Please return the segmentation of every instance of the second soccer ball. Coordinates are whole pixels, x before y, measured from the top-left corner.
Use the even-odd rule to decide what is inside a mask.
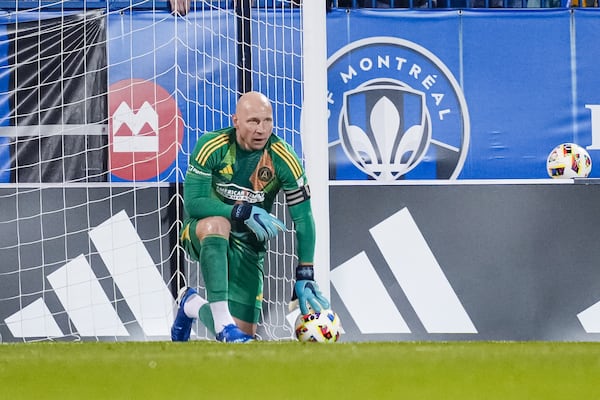
[[[546,164],[548,175],[552,178],[585,178],[591,173],[592,163],[591,158],[586,150],[582,147],[573,143],[564,143],[555,147],[548,156]]]

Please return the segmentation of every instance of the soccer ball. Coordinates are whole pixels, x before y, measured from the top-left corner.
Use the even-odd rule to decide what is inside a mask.
[[[320,312],[312,312],[304,315],[300,314],[297,318],[295,324],[295,335],[298,340],[302,342],[319,342],[328,343],[338,341],[341,329],[339,317],[332,309],[325,309]]]
[[[573,143],[564,143],[555,147],[548,156],[546,164],[548,174],[552,178],[571,178],[586,177],[590,174],[592,166],[591,158],[586,150],[582,147]]]

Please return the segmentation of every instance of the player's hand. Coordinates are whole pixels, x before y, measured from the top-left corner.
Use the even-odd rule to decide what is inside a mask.
[[[330,308],[330,303],[322,294],[319,289],[317,284],[314,280],[314,270],[312,265],[299,265],[296,270],[296,282],[294,286],[294,293],[292,299],[292,301],[298,300],[299,307],[302,315],[308,314],[311,308],[315,312],[320,312],[321,310]]]
[[[170,1],[170,5],[171,13],[182,16],[186,15],[189,12],[190,8],[190,0],[168,0]]]
[[[256,236],[259,241],[266,241],[276,236],[279,231],[285,231],[285,224],[274,216],[270,214],[265,210],[259,207],[243,203],[234,205],[231,215],[232,222],[233,221],[243,222]]]
[[[298,300],[300,310],[303,315],[308,314],[311,308],[315,312],[319,312],[323,309],[329,309],[329,302],[322,294],[318,288],[318,286],[315,281],[305,280],[301,280],[295,282],[294,290]]]

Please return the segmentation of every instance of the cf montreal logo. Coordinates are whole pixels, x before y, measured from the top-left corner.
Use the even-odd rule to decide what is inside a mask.
[[[470,130],[468,112],[464,96],[456,80],[445,64],[425,48],[406,40],[390,37],[373,37],[354,42],[341,49],[331,56],[328,63],[329,91],[328,95],[329,113],[330,179],[368,179],[382,181],[391,181],[401,179],[455,179],[462,169],[468,148]]]

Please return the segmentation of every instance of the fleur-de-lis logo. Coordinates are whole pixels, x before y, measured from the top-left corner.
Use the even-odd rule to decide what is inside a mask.
[[[354,90],[346,92],[344,96],[344,105],[340,118],[341,141],[344,151],[357,168],[377,180],[392,181],[407,173],[418,164],[427,151],[431,137],[429,117],[423,93],[394,82],[380,80],[365,83]]]
[[[352,41],[333,53],[328,60],[328,106],[329,180],[370,180],[375,183],[404,180],[457,179],[462,171],[469,148],[470,136],[469,112],[462,88],[447,65],[428,49],[416,43],[397,37],[375,36]]]

